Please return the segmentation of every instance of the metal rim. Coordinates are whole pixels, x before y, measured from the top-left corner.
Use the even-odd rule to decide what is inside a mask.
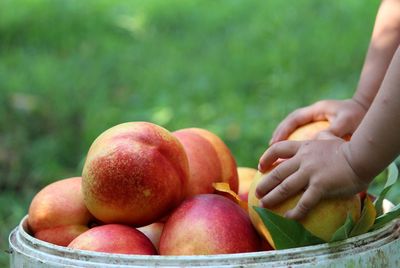
[[[308,261],[317,261],[328,256],[332,259],[338,258],[350,250],[357,252],[361,252],[377,248],[398,238],[398,225],[395,220],[379,229],[373,231],[362,235],[333,243],[327,243],[318,245],[282,250],[265,251],[235,254],[204,255],[188,256],[161,256],[157,255],[153,256],[117,254],[113,254],[73,249],[55,245],[36,239],[27,232],[27,215],[21,221],[18,227],[13,230],[9,237],[9,243],[12,251],[15,251],[26,256],[26,252],[32,253],[29,257],[39,259],[46,259],[46,262],[51,262],[67,264],[76,264],[77,261],[85,263],[102,263],[124,265],[136,265],[140,266],[157,265],[163,266],[178,265],[199,266],[204,265],[205,261],[208,265],[221,265],[224,263],[242,264],[267,263],[272,265],[304,263]]]

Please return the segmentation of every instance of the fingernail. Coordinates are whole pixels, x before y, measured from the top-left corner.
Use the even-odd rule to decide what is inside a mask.
[[[261,173],[263,170],[263,168],[260,162],[258,165],[258,169]]]
[[[258,191],[256,187],[255,194],[256,198],[261,199],[262,197],[262,195],[259,191],[259,189]]]

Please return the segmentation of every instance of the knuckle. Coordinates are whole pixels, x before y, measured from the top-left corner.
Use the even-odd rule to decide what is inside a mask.
[[[311,144],[312,143],[308,140],[306,141],[304,141],[301,145],[301,149],[300,153],[303,154],[307,154],[310,146]]]
[[[279,142],[272,144],[268,149],[269,153],[275,154],[277,149],[278,144],[279,146],[280,140]]]
[[[312,191],[313,195],[318,196],[324,195],[322,194],[325,193],[327,188],[329,189],[330,188],[326,186],[327,182],[326,177],[318,176],[316,176],[310,179],[310,181],[309,190]]]
[[[322,161],[322,157],[321,159],[318,151],[316,155],[318,158],[316,161],[315,156],[312,152],[309,152],[304,150],[299,156],[301,160],[300,167],[303,172],[309,176],[315,176],[322,173],[320,160],[321,161]]]
[[[310,147],[312,145],[311,141],[307,140],[308,141],[303,141],[300,143],[300,147],[297,153],[299,155],[303,157],[310,154],[310,150],[312,154],[312,151]]]
[[[308,174],[312,174],[313,168],[312,164],[308,163],[302,163],[301,168],[303,172],[303,173]]]
[[[297,208],[298,211],[302,214],[303,214],[303,215],[308,213],[310,209],[310,205],[308,204],[306,203],[308,202],[300,202],[302,203],[298,203]]]
[[[282,183],[278,186],[277,190],[280,195],[284,197],[288,197],[290,194],[291,190],[288,184],[287,186],[287,183]]]
[[[301,145],[301,141],[294,141],[296,140],[291,141],[287,140],[289,141],[284,141],[288,148],[289,149],[292,151],[295,151],[298,147],[300,143]]]
[[[280,169],[275,168],[270,174],[270,179],[274,181],[275,182],[280,183],[282,182],[282,178],[280,173],[279,170]]]

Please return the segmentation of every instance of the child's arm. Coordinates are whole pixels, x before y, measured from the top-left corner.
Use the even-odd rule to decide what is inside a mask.
[[[264,206],[272,207],[292,195],[306,188],[306,190],[296,207],[287,214],[288,217],[301,218],[322,199],[335,196],[348,196],[366,189],[372,179],[395,159],[400,152],[400,48],[398,48],[389,67],[379,91],[372,103],[370,108],[349,142],[336,138],[325,140],[306,141],[302,142],[294,141],[284,141],[273,144],[263,155],[260,160],[259,168],[262,172],[268,170],[277,159],[282,158],[287,159],[276,167],[261,180],[256,190],[257,195]]]
[[[303,108],[297,109],[286,117],[278,126],[272,136],[271,143],[286,139],[293,130],[300,126],[312,121],[323,120],[329,120],[331,123],[330,131],[337,136],[342,136],[353,133],[361,121],[365,113],[368,109],[378,90],[391,60],[396,49],[400,43],[400,0],[383,0],[379,8],[369,46],[356,91],[352,99],[342,101],[332,100],[324,100]]]
[[[400,0],[382,0],[375,21],[375,23],[365,61],[361,73],[357,89],[353,97],[353,99],[362,105],[367,111],[371,104],[381,84],[391,60],[400,42]]]

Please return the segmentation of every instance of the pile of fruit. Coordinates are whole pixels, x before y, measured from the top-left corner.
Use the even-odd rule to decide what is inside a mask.
[[[238,167],[230,150],[218,136],[208,130],[196,128],[188,128],[171,132],[160,126],[147,122],[130,122],[117,125],[107,130],[95,139],[87,154],[81,177],[62,179],[48,185],[35,195],[29,208],[28,225],[30,233],[36,238],[53,244],[77,249],[113,253],[153,255],[203,255],[251,252],[269,250],[276,248],[267,227],[253,208],[259,204],[254,194],[256,184],[262,175],[252,168]],[[351,214],[355,222],[360,216],[361,206],[360,197],[357,195],[347,200],[334,200],[324,201],[301,222],[306,229],[324,241],[329,241],[332,235],[346,220],[347,216]],[[274,212],[281,215],[288,209],[292,208],[298,200],[298,195],[274,208]],[[323,125],[295,133],[296,139],[309,139],[312,134],[328,126]]]

